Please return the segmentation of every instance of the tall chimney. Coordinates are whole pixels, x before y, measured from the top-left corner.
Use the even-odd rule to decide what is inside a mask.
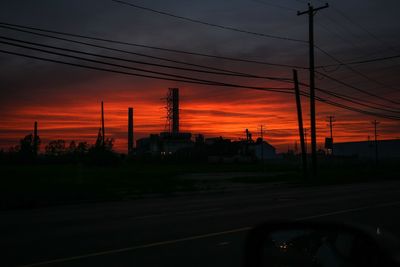
[[[130,107],[128,109],[128,154],[131,154],[133,150],[134,146],[134,141],[133,118],[133,109],[134,108]]]
[[[38,137],[38,132],[37,127],[38,129],[38,125],[37,121],[34,122],[34,126],[33,143],[33,150],[35,151],[33,151],[36,156],[38,153],[38,145],[39,147],[38,140],[39,142]]]
[[[172,112],[173,110],[172,117],[172,133],[175,134],[179,133],[179,89],[177,88],[173,88],[169,90],[172,90]]]
[[[101,122],[102,138],[102,145],[105,146],[105,134],[104,119],[104,109],[103,100],[101,103]]]

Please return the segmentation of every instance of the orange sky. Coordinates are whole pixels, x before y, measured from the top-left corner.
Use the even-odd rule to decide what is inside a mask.
[[[115,138],[115,150],[126,153],[127,135],[127,110],[129,106],[134,107],[134,118],[135,140],[151,133],[157,133],[164,130],[165,122],[165,101],[161,99],[166,95],[168,87],[176,86],[180,87],[181,130],[194,133],[203,133],[207,137],[221,136],[234,139],[244,138],[244,132],[247,127],[256,139],[259,135],[259,127],[262,123],[266,129],[266,139],[280,151],[286,151],[288,147],[293,148],[295,142],[298,138],[297,118],[294,99],[293,95],[287,95],[243,89],[216,88],[159,82],[148,83],[144,81],[139,90],[125,83],[119,83],[114,78],[88,83],[84,83],[74,88],[80,94],[73,94],[63,93],[33,101],[33,104],[20,104],[3,111],[0,130],[0,141],[1,147],[6,149],[17,144],[19,139],[32,132],[33,123],[36,119],[39,124],[39,134],[43,142],[42,149],[49,140],[60,139],[82,141],[94,143],[100,123],[100,103],[102,98],[105,103],[105,114],[106,136]],[[335,142],[339,142],[355,140],[367,140],[368,135],[373,135],[372,118],[349,112],[318,103],[317,107],[318,115],[318,141],[321,145],[328,132],[326,116],[335,115],[337,119],[334,129]],[[381,125],[380,138],[385,139],[400,137],[396,131],[397,122],[383,121]],[[309,124],[307,99],[303,99],[303,113],[305,117],[305,126],[309,129]],[[93,97],[93,88],[96,88],[96,93]]]
[[[0,148],[7,149],[18,144],[19,140],[32,132],[34,120],[39,122],[39,134],[43,142],[42,151],[49,140],[59,139],[94,142],[100,125],[100,101],[105,101],[106,136],[115,138],[115,149],[126,153],[127,133],[127,109],[134,106],[135,139],[163,131],[165,124],[165,96],[169,87],[179,87],[181,96],[181,130],[205,134],[206,137],[222,136],[233,139],[243,138],[245,129],[249,129],[256,139],[261,123],[266,127],[266,139],[281,152],[293,147],[299,137],[294,96],[240,89],[206,86],[142,78],[63,65],[41,61],[37,57],[94,67],[108,68],[135,74],[155,75],[154,71],[216,81],[266,87],[289,86],[293,84],[279,84],[263,79],[235,78],[229,76],[175,69],[179,66],[207,70],[214,68],[265,76],[292,78],[292,68],[299,69],[299,81],[309,83],[307,43],[283,39],[307,40],[308,32],[307,17],[294,15],[296,10],[303,10],[307,6],[301,1],[287,3],[291,10],[268,6],[252,1],[231,1],[229,5],[222,1],[145,1],[150,8],[261,34],[249,34],[205,25],[123,6],[112,1],[106,1],[95,5],[86,1],[15,1],[7,0],[0,12],[1,21],[62,32],[66,32],[110,40],[110,42],[74,37],[94,46],[4,28],[0,30],[4,36],[41,45],[61,47],[62,54],[50,54],[8,43],[1,44],[0,50],[21,53],[36,59],[0,53]],[[315,59],[316,66],[393,56],[399,43],[398,1],[388,1],[384,6],[373,0],[351,1],[337,0],[332,7],[321,12],[324,16],[316,16],[314,31],[316,44]],[[389,107],[390,111],[358,105],[325,95],[316,95],[370,112],[398,117],[400,103],[399,74],[398,58],[343,67],[316,68],[334,80],[316,73],[316,87],[372,103],[376,107]],[[372,120],[380,120],[378,131],[380,139],[400,138],[400,122],[356,113],[317,102],[317,135],[320,146],[329,134],[326,116],[335,115],[334,136],[335,142],[366,140],[374,134]],[[77,55],[66,48],[85,52],[85,58],[117,63],[120,67],[66,57],[62,53]],[[303,112],[305,127],[309,128],[309,107],[307,99],[303,99]],[[346,13],[355,23],[343,18]],[[227,57],[246,60],[226,60]],[[133,67],[137,70],[121,67]]]

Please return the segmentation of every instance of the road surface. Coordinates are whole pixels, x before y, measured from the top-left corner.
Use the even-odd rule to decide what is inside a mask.
[[[400,237],[400,182],[383,182],[362,184],[304,188],[285,185],[255,185],[247,189],[215,193],[186,195],[167,198],[157,198],[115,202],[84,204],[26,210],[4,211],[0,212],[0,226],[1,266],[116,266],[241,266],[244,236],[251,226],[267,220],[319,220],[358,223],[390,231]]]

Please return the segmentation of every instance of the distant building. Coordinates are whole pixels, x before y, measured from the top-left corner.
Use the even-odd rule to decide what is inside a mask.
[[[267,142],[260,139],[258,139],[257,142],[253,143],[250,145],[249,146],[249,150],[253,152],[257,160],[265,160],[274,159],[277,157],[276,154],[276,149],[272,145]]]
[[[136,145],[136,150],[138,155],[144,155],[146,154],[154,156],[163,156],[170,155],[174,154],[180,150],[185,149],[191,148],[194,146],[194,142],[191,139],[191,133],[175,133],[163,132],[159,134],[151,134],[149,137],[145,138],[138,139]]]
[[[248,162],[264,160],[272,159],[276,158],[276,151],[274,147],[267,142],[260,139],[255,142],[249,138],[244,140],[231,142],[231,139],[225,139],[221,137],[215,138],[207,138],[205,142],[207,149],[208,161],[213,162]]]
[[[335,156],[350,157],[356,157],[362,159],[371,159],[375,158],[375,141],[360,141],[356,142],[333,143],[333,152]],[[380,140],[377,142],[378,150],[378,157],[382,159],[383,158],[400,158],[400,139],[395,139],[393,140]]]

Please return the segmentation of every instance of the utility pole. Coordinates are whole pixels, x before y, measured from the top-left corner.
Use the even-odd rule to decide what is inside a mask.
[[[308,145],[307,138],[308,128],[304,128],[304,133],[305,147],[305,151],[307,155]]]
[[[105,144],[105,134],[104,119],[104,109],[103,100],[101,103],[101,123],[102,139],[102,145],[104,148]]]
[[[300,140],[301,144],[301,150],[302,158],[303,172],[305,179],[307,176],[307,158],[305,142],[304,137],[303,123],[302,112],[300,94],[299,86],[298,81],[297,71],[293,69],[293,76],[295,88],[294,86],[295,91],[296,101],[298,119],[299,131]]]
[[[37,121],[34,122],[34,126],[33,143],[34,156],[37,156],[38,152],[39,143],[38,132],[38,125]]]
[[[327,117],[328,119],[330,130],[330,136],[332,144],[331,153],[333,156],[333,122],[335,122],[336,121],[334,116],[329,116]]]
[[[261,158],[263,164],[264,162],[264,137],[263,139],[264,134],[263,125],[260,125],[260,129],[261,145]]]
[[[375,120],[373,121],[372,122],[372,123],[374,126],[375,143],[375,161],[377,165],[378,163],[378,147],[377,136],[378,138],[377,131],[377,125],[380,123],[376,120]]]
[[[132,155],[133,150],[134,146],[134,134],[133,113],[133,109],[134,108],[130,107],[128,109],[128,155]]]
[[[308,10],[303,12],[297,12],[298,17],[299,16],[304,14],[308,14],[309,20],[309,64],[310,86],[310,105],[311,127],[311,136],[312,158],[312,163],[313,175],[316,176],[317,168],[317,152],[316,129],[316,122],[315,99],[315,80],[314,57],[314,21],[313,21],[315,13],[318,11],[329,7],[328,3],[321,7],[315,8],[309,3],[308,6]]]

